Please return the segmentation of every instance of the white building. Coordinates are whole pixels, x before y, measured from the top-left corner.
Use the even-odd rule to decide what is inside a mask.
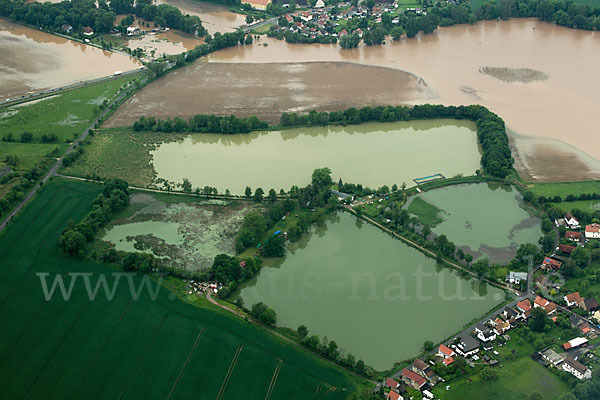
[[[571,213],[567,212],[564,219],[567,225],[572,229],[579,229],[580,227],[580,223]]]
[[[568,357],[561,366],[563,370],[570,373],[577,378],[581,380],[586,379],[591,379],[592,375],[591,370],[579,362],[569,357]]]
[[[585,233],[585,237],[589,239],[600,239],[600,224],[596,223],[592,223],[594,224],[588,225],[586,226]]]

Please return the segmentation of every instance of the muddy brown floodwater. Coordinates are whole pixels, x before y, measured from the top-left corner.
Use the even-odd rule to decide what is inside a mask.
[[[394,68],[407,71],[421,77],[437,95],[436,99],[427,99],[419,101],[447,104],[482,104],[500,115],[512,131],[519,135],[512,137],[516,150],[517,168],[539,180],[556,180],[557,176],[549,174],[550,170],[558,171],[561,179],[578,180],[600,177],[600,113],[597,108],[600,90],[600,75],[597,68],[600,63],[600,33],[569,29],[530,19],[519,20],[482,22],[472,26],[462,25],[440,29],[434,34],[375,46],[344,50],[334,45],[295,45],[267,38],[252,46],[225,49],[209,55],[210,62],[247,63],[317,61],[343,61]],[[528,83],[498,78],[479,72],[484,67],[492,67],[491,71],[507,71],[508,76],[531,70],[539,77],[548,77],[544,80],[532,80]],[[347,96],[361,97],[361,91],[370,87],[367,81],[353,92],[348,89]],[[268,47],[260,46],[260,42],[268,43]],[[367,97],[361,103],[369,104]]]
[[[222,33],[235,31],[237,27],[246,24],[244,15],[230,12],[226,6],[204,2],[189,0],[157,0],[156,4],[168,4],[177,7],[185,14],[195,15],[200,17],[203,25],[211,35],[218,31]]]
[[[191,66],[179,69],[138,92],[117,111],[105,126],[129,126],[141,116],[170,117],[189,117],[195,114],[211,114],[244,116],[255,115],[272,123],[278,123],[282,112],[296,112],[303,113],[313,110],[337,110],[357,106],[398,104],[415,100],[428,95],[427,89],[414,75],[389,68],[370,67],[349,63],[303,63],[233,64],[196,63]]]
[[[58,87],[82,81],[110,75],[116,71],[125,71],[137,68],[142,65],[127,55],[104,51],[100,49],[16,24],[0,19],[0,47],[1,51],[0,62],[0,101],[7,98],[11,98],[28,93],[52,87]]]

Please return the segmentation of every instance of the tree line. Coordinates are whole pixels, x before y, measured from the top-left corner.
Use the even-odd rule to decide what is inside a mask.
[[[133,128],[136,131],[153,131],[169,133],[221,133],[225,134],[246,133],[256,130],[267,129],[269,126],[267,122],[259,120],[256,116],[251,116],[244,118],[240,118],[233,116],[224,116],[197,114],[187,120],[180,118],[176,118],[163,120],[152,117],[141,117],[134,123]]]
[[[102,192],[96,198],[92,204],[91,211],[86,215],[82,221],[76,224],[71,220],[68,225],[62,232],[59,237],[59,245],[66,254],[74,256],[86,256],[86,244],[92,241],[96,232],[109,222],[113,213],[126,207],[129,203],[129,195],[127,182],[117,178],[105,181]]]
[[[196,33],[200,36],[207,34],[198,16],[184,15],[178,8],[166,4],[154,5],[151,0],[123,0],[105,1],[83,0],[63,1],[59,3],[46,2],[42,3],[36,2],[27,3],[22,0],[0,0],[0,16],[16,21],[39,27],[43,29],[55,31],[63,31],[63,25],[70,25],[77,31],[81,31],[83,27],[89,26],[97,33],[108,33],[113,29],[117,14],[134,14],[139,18],[143,18],[147,21],[152,21],[155,25],[177,29],[190,34]]]

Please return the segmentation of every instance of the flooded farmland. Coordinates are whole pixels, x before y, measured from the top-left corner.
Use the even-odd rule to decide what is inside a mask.
[[[344,61],[368,65],[388,67],[410,72],[423,79],[431,90],[437,94],[437,98],[414,101],[449,104],[483,104],[501,116],[511,130],[521,137],[515,144],[519,159],[526,160],[516,166],[526,174],[531,165],[537,165],[530,175],[537,180],[553,180],[553,176],[536,173],[550,167],[561,170],[561,179],[578,180],[600,177],[600,169],[600,115],[597,111],[597,95],[600,91],[600,77],[597,73],[597,66],[600,62],[600,33],[570,29],[530,19],[520,20],[482,22],[472,26],[463,25],[439,29],[435,34],[374,46],[342,51],[336,45],[295,45],[267,38],[261,39],[268,47],[258,45],[224,49],[209,56],[210,62],[237,63],[291,62],[308,61]],[[555,158],[546,156],[548,148],[565,155]],[[347,92],[348,97],[361,97],[362,88]],[[369,104],[366,97],[362,104]],[[583,169],[572,166],[584,165]]]
[[[379,370],[390,368],[395,361],[406,359],[419,352],[425,340],[439,341],[457,331],[473,318],[480,316],[505,298],[501,290],[462,278],[453,270],[436,266],[435,261],[386,234],[346,213],[340,213],[290,247],[287,256],[271,265],[264,266],[256,277],[243,285],[240,293],[247,305],[261,301],[274,308],[278,315],[278,325],[295,329],[302,324],[307,326],[312,334],[326,336],[341,348]]]
[[[424,192],[417,196],[441,210],[440,217],[444,221],[431,228],[433,232],[439,235],[444,234],[460,248],[473,255],[475,259],[479,257],[489,258],[491,262],[506,263],[513,259],[520,244],[527,243],[538,244],[538,239],[542,236],[540,219],[532,216],[527,211],[520,207],[520,195],[513,187],[492,183],[456,185]]]
[[[218,32],[222,33],[235,31],[238,27],[246,24],[244,15],[230,12],[226,6],[219,4],[190,0],[157,0],[157,4],[168,4],[179,8],[184,14],[195,15],[200,18],[205,29],[211,34]]]
[[[2,52],[0,59],[0,101],[7,98],[13,98],[31,92],[36,92],[47,88],[63,86],[81,81],[110,75],[118,70],[125,71],[135,69],[141,66],[138,62],[126,55],[106,51],[90,46],[19,25],[0,19],[0,45]]]
[[[277,131],[230,135],[208,134],[197,134],[176,142],[163,143],[151,152],[154,168],[159,178],[179,183],[188,178],[195,187],[211,186],[223,191],[229,188],[233,194],[242,194],[246,186],[261,187],[266,191],[271,188],[288,190],[292,185],[302,186],[308,185],[313,169],[326,166],[331,168],[334,179],[342,178],[344,182],[360,183],[365,186],[374,187],[406,183],[411,186],[414,178],[440,173],[450,177],[458,174],[473,175],[479,166],[480,160],[474,124],[469,121],[443,120],[425,120],[419,121],[388,123],[368,123],[355,126],[340,127],[336,126],[304,128]]]
[[[138,92],[116,111],[106,124],[107,127],[130,126],[141,116],[152,116],[164,118],[177,116],[187,118],[195,114],[211,114],[244,116],[255,115],[272,123],[278,124],[282,112],[306,113],[313,109],[319,110],[336,110],[367,105],[395,105],[412,102],[422,97],[430,96],[429,92],[414,75],[389,68],[376,68],[347,63],[226,64],[213,64],[200,62],[175,71]]]

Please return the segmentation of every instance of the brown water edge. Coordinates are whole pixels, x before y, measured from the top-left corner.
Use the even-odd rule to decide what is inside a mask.
[[[211,34],[218,32],[222,33],[235,31],[238,27],[246,24],[244,15],[230,12],[226,6],[222,5],[198,1],[188,0],[156,0],[155,4],[168,4],[177,7],[185,14],[196,15],[200,18],[205,29]]]
[[[65,86],[69,84],[110,75],[118,70],[125,71],[138,68],[141,64],[129,56],[106,51],[90,46],[0,19],[0,46],[2,50],[0,60],[0,100],[7,98],[13,98],[26,93],[39,91],[47,88]]]
[[[448,105],[482,104],[500,115],[511,129],[524,135],[559,140],[586,152],[596,160],[600,159],[600,114],[597,110],[600,76],[596,71],[600,61],[600,33],[574,30],[531,19],[504,21],[487,21],[472,25],[462,25],[440,29],[434,34],[393,42],[388,41],[384,46],[364,46],[350,50],[341,50],[337,45],[309,45],[289,44],[269,38],[260,39],[269,46],[251,46],[223,49],[208,56],[210,62],[242,62],[253,63],[303,61],[343,61],[401,69],[419,76],[440,96],[435,102]],[[515,69],[528,68],[545,74],[549,79],[527,83],[503,81],[480,73],[479,69],[486,66]],[[564,149],[575,158],[587,164],[576,152]]]
[[[522,136],[509,131],[511,148],[515,162],[515,167],[523,179],[527,181],[552,182],[578,181],[600,179],[600,162],[587,154],[565,143],[555,140]]]
[[[390,68],[372,67],[343,62],[329,63],[308,63],[228,64],[199,63],[177,70],[138,92],[116,111],[106,124],[105,127],[130,126],[141,116],[176,117],[186,118],[196,114],[209,114],[245,116],[254,115],[275,124],[279,123],[281,112],[292,112],[305,113],[313,109],[330,111],[367,105],[394,105],[413,102],[424,97],[432,97],[425,84],[414,75]]]

